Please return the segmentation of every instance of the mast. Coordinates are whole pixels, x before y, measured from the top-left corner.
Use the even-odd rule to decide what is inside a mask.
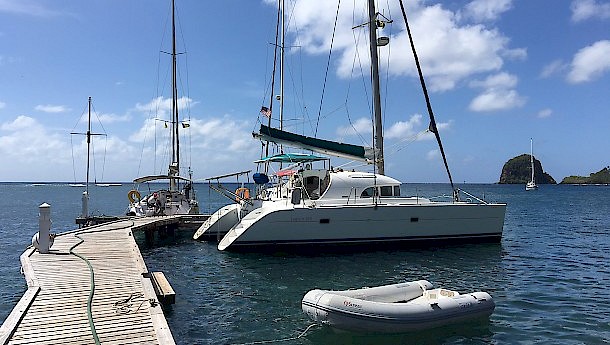
[[[374,146],[377,151],[377,155],[375,163],[377,168],[377,172],[383,176],[384,173],[383,135],[380,91],[379,72],[379,65],[377,49],[377,39],[376,28],[377,30],[376,14],[374,0],[368,0],[369,22],[369,32],[371,63],[372,91],[373,95],[374,119],[375,130],[374,139]]]
[[[90,154],[91,132],[91,97],[89,97],[88,100],[88,128],[86,133],[87,147],[87,161],[86,182],[86,192],[88,195],[89,184],[90,162]]]
[[[171,121],[172,139],[172,161],[170,164],[168,175],[175,176],[179,174],[179,129],[178,122],[179,121],[178,108],[177,73],[177,61],[176,44],[175,21],[175,0],[172,0],[172,117]],[[170,190],[173,191],[177,190],[176,181],[178,180],[170,179]]]
[[[534,182],[534,166],[533,149],[533,138],[530,138],[531,144],[531,152],[530,156],[531,160],[531,181]]]
[[[280,58],[280,111],[279,118],[280,124],[279,129],[283,131],[283,122],[284,100],[284,89],[285,51],[285,1],[281,0],[281,35]],[[280,146],[280,151],[284,151],[283,150]]]
[[[285,1],[283,0],[281,2],[281,35],[280,58],[280,112],[279,116],[280,124],[280,130],[283,130],[283,121],[284,99],[284,75],[285,43]]]

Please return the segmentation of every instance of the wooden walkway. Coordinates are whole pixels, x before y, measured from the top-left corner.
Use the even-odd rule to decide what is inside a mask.
[[[102,344],[175,344],[174,340],[152,286],[149,274],[133,235],[133,231],[150,229],[180,222],[179,217],[157,217],[151,218],[127,219],[85,228],[57,235],[49,254],[41,254],[31,246],[21,256],[21,263],[28,289],[0,328],[0,344],[95,344],[94,331]],[[90,315],[88,312],[88,301],[94,287]],[[87,261],[91,264],[94,275],[92,276]]]

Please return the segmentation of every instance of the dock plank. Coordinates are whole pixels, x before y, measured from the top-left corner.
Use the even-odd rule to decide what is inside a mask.
[[[70,250],[86,258],[93,268],[95,292],[92,302],[92,316],[98,338],[105,344],[175,344],[152,285],[149,273],[134,238],[134,232],[179,224],[181,217],[155,217],[126,219],[97,225],[57,235],[49,254],[42,254],[30,247],[22,254],[20,259],[28,289],[0,329],[0,344],[92,344],[94,341],[88,318],[87,303],[91,288],[91,276],[89,267],[83,259],[71,254]],[[126,308],[121,308],[121,302],[127,303]],[[184,218],[190,222],[195,218]]]

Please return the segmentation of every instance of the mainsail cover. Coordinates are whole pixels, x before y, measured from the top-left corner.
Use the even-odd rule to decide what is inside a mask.
[[[349,144],[335,142],[306,136],[296,134],[269,127],[261,124],[259,133],[253,133],[253,136],[262,140],[273,142],[277,144],[285,145],[296,148],[304,149],[333,156],[362,161],[371,163],[375,160],[373,148]]]

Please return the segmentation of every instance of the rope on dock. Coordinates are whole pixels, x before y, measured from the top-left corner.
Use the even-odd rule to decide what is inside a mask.
[[[315,326],[317,326],[317,324],[311,324],[302,332],[297,336],[295,337],[285,338],[273,340],[268,340],[256,341],[247,343],[237,344],[240,345],[248,345],[263,344],[281,342],[287,341],[296,340],[300,338],[306,334],[309,330]]]

